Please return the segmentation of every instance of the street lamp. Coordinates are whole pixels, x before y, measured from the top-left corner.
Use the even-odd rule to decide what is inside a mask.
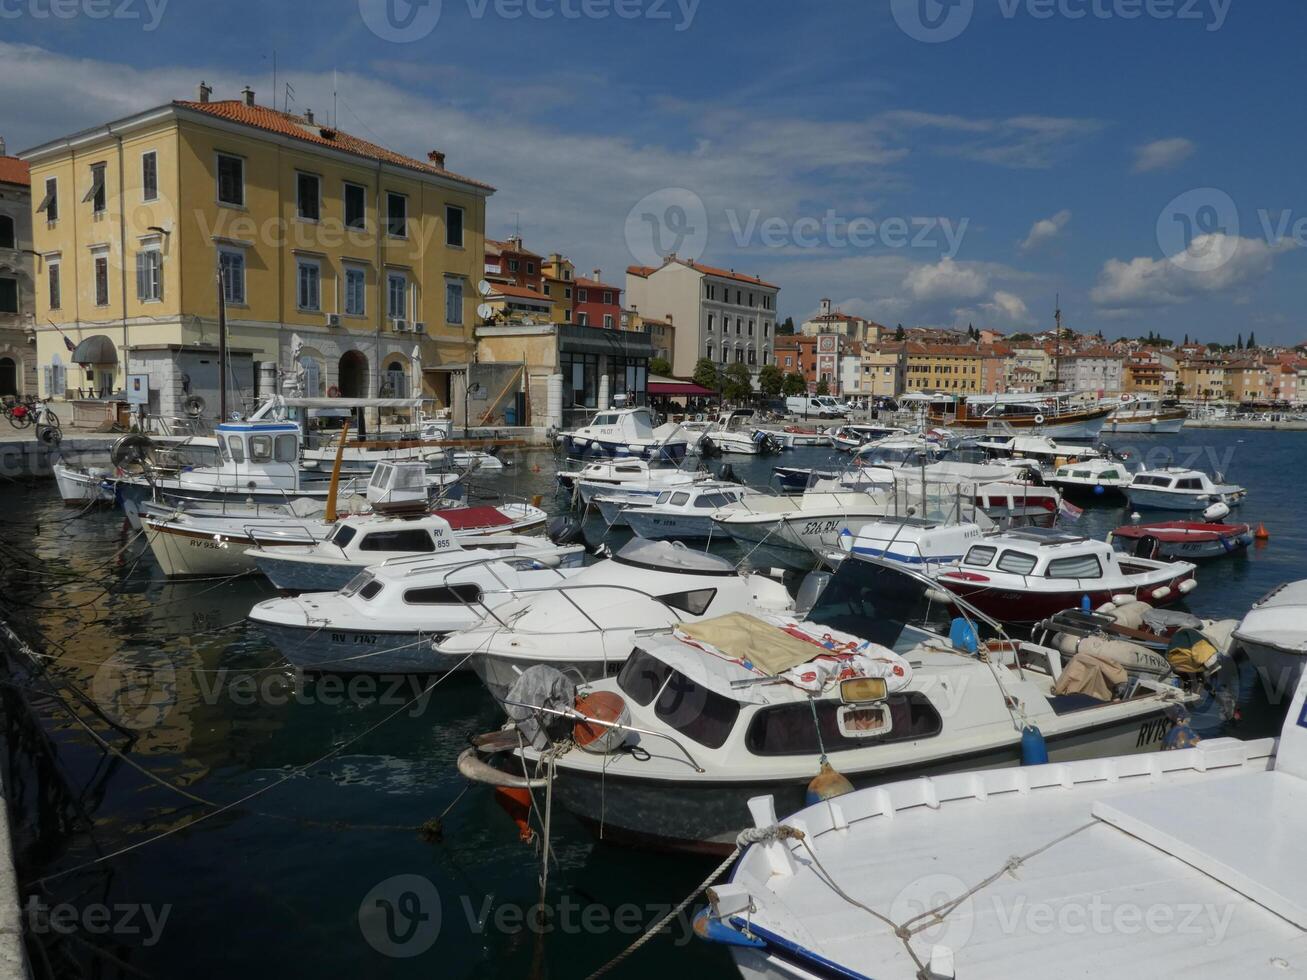
[[[464,441],[469,441],[469,400],[471,395],[480,393],[482,389],[481,382],[469,383],[465,375],[464,418]]]

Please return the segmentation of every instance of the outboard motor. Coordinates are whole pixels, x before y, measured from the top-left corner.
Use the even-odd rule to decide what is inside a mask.
[[[807,574],[802,581],[797,591],[795,601],[795,619],[804,619],[815,605],[833,576],[831,572],[825,571],[812,571]]]
[[[1152,535],[1143,535],[1138,541],[1134,550],[1134,557],[1146,559],[1156,559],[1160,543],[1158,539]]]
[[[701,439],[699,445],[699,454],[701,458],[709,458],[716,457],[721,455],[721,451],[709,436],[705,435]]]
[[[586,544],[583,525],[581,521],[565,515],[561,515],[550,519],[547,525],[546,534],[549,540],[554,544],[560,546],[575,544]]]
[[[718,472],[717,477],[719,481],[739,484],[743,484],[744,481],[736,474],[731,463],[723,463]]]

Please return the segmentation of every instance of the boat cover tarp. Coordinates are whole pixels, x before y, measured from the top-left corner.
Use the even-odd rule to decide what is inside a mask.
[[[1084,652],[1077,654],[1063,670],[1051,692],[1056,696],[1071,694],[1084,694],[1105,702],[1114,701],[1114,691],[1127,680],[1128,674],[1121,665],[1109,659]]]
[[[791,668],[810,661],[824,652],[823,648],[814,643],[799,638],[769,623],[745,613],[734,612],[722,616],[694,623],[683,623],[678,626],[679,630],[696,641],[708,644],[730,657],[749,662],[765,675],[776,676]]]
[[[484,506],[480,507],[465,507],[442,510],[437,513],[449,523],[452,530],[457,531],[486,527],[496,527],[511,524],[512,520],[495,507]]]

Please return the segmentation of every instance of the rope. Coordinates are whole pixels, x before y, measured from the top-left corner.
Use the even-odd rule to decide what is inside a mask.
[[[730,855],[701,883],[675,907],[664,915],[622,952],[588,976],[587,980],[593,980],[607,973],[627,959],[656,935],[670,921],[680,914],[702,893],[719,879],[746,848],[753,844],[793,838],[807,844],[803,832],[786,825],[748,828],[738,834],[736,844]]]

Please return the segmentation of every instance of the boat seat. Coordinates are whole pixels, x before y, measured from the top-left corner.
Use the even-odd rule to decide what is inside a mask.
[[[1112,702],[1106,702],[1087,694],[1078,693],[1050,696],[1048,700],[1051,707],[1058,716],[1104,705]]]

